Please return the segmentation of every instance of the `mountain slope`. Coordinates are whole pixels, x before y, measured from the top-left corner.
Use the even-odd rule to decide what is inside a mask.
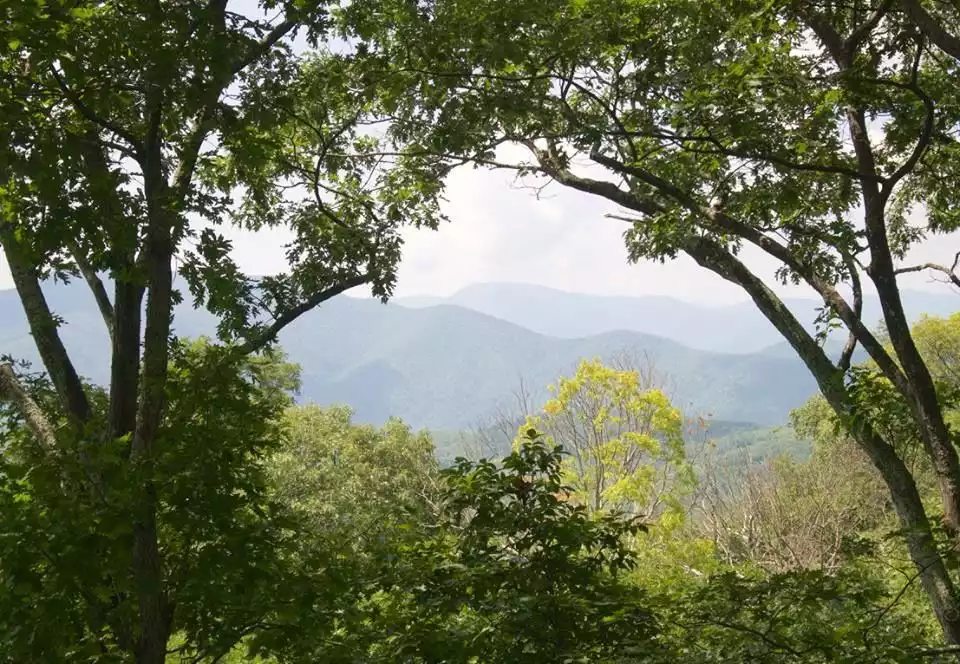
[[[769,424],[781,423],[790,409],[801,404],[815,389],[809,375],[795,358],[761,354],[733,355],[694,350],[664,338],[617,330],[574,340],[549,337],[508,322],[467,309],[447,305],[415,309],[341,296],[306,315],[281,333],[280,342],[293,360],[301,364],[303,372],[302,399],[322,403],[346,403],[356,408],[358,420],[379,422],[394,414],[417,426],[454,429],[472,425],[509,397],[522,380],[542,398],[545,386],[560,374],[572,372],[580,358],[609,357],[625,351],[647,355],[659,371],[669,375],[675,402],[691,411],[713,414],[717,418]],[[51,305],[67,322],[61,333],[81,372],[97,382],[104,382],[108,374],[108,342],[96,309],[83,284],[49,287]],[[0,291],[0,352],[35,360],[36,355],[15,294]],[[176,315],[177,334],[190,336],[213,333],[213,317],[182,304]]]

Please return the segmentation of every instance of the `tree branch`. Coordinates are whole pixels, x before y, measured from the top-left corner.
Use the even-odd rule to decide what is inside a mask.
[[[0,242],[7,258],[8,265],[40,357],[53,383],[64,408],[75,425],[83,425],[90,417],[90,406],[82,383],[58,334],[56,319],[50,310],[34,268],[23,254],[23,248],[7,229],[0,229]]]
[[[814,270],[791,253],[789,249],[757,229],[733,218],[719,210],[701,205],[694,196],[671,183],[637,166],[626,165],[608,157],[593,153],[590,158],[595,162],[619,173],[635,177],[655,188],[676,201],[693,213],[708,221],[712,226],[728,231],[753,244],[791,269],[820,294],[826,304],[834,310],[850,331],[854,333],[883,372],[905,396],[912,395],[912,389],[903,373],[877,339],[862,322],[859,317],[835,288],[820,277]],[[626,205],[630,209],[639,209]]]
[[[932,138],[935,125],[936,109],[933,99],[922,90],[917,83],[917,76],[923,51],[922,38],[918,38],[917,52],[914,59],[909,82],[905,87],[915,94],[922,102],[925,108],[923,125],[919,136],[911,154],[897,170],[887,178],[882,186],[880,196],[885,203],[889,198],[896,184],[913,170],[928,148]]]
[[[348,278],[337,284],[316,293],[295,307],[277,317],[275,321],[260,334],[253,338],[247,340],[236,349],[238,353],[244,355],[256,352],[273,341],[281,330],[301,316],[316,307],[320,304],[345,291],[372,281],[374,275],[366,273]]]
[[[226,76],[212,82],[206,93],[206,100],[196,118],[180,151],[178,165],[173,178],[172,188],[174,200],[179,203],[183,201],[190,186],[203,142],[211,130],[217,101],[223,91],[234,77],[256,61],[298,25],[298,21],[288,20],[279,24],[263,37],[251,51],[235,63]]]
[[[848,65],[849,54],[845,48],[845,41],[825,16],[815,11],[810,11],[809,4],[801,0],[797,4],[801,15],[841,69],[845,69]]]
[[[953,264],[949,267],[943,265],[930,262],[912,266],[899,268],[894,270],[894,274],[901,274],[917,272],[925,270],[930,270],[940,272],[946,275],[954,286],[960,288],[960,277],[956,273],[956,269],[960,260],[960,251],[955,256]]]
[[[855,317],[862,321],[863,297],[862,286],[856,262],[854,258],[848,254],[844,253],[843,257],[850,276],[854,301],[853,308]],[[838,362],[838,368],[845,373],[850,367],[851,362],[858,340],[856,334],[850,329],[847,341]]]
[[[0,398],[14,405],[23,417],[29,429],[45,452],[56,453],[57,449],[56,439],[53,427],[49,423],[38,405],[23,387],[10,364],[4,362],[0,367]]]
[[[574,174],[559,164],[554,155],[537,147],[532,141],[526,141],[525,144],[537,158],[543,172],[561,184],[588,193],[603,197],[624,207],[648,215],[654,215],[662,212],[666,209],[658,203],[652,201],[639,199],[636,195],[622,189],[610,182],[581,177]]]
[[[919,0],[899,0],[899,6],[920,31],[945,53],[960,61],[960,38],[948,32],[935,17],[928,13]]]
[[[91,122],[100,127],[112,132],[126,141],[133,148],[136,155],[140,156],[143,152],[143,147],[133,133],[116,123],[99,115],[83,102],[80,96],[71,90],[63,77],[52,64],[50,70],[63,94],[78,112]]]
[[[111,333],[112,347],[110,370],[110,399],[107,434],[109,439],[119,438],[134,431],[139,383],[142,288],[135,266],[139,230],[138,224],[125,221],[125,206],[118,193],[119,184],[113,176],[102,147],[112,147],[99,136],[99,128],[92,123],[85,133],[82,143],[85,168],[92,173],[91,182],[104,182],[99,213],[109,220],[108,240],[114,280],[114,294],[112,307],[105,293],[98,295],[103,283],[90,284],[102,313],[108,311],[110,315],[105,317]],[[73,252],[85,277],[96,272],[83,266],[84,257],[74,247]]]
[[[856,51],[862,41],[869,35],[891,8],[893,4],[893,0],[883,0],[880,4],[865,20],[865,21],[852,31],[850,35],[843,41],[843,46],[847,51],[851,53]]]
[[[103,283],[82,252],[73,241],[68,241],[71,254],[87,284],[92,292],[101,315],[112,341],[114,335],[114,309]]]
[[[270,30],[245,57],[238,61],[231,70],[231,77],[239,73],[247,67],[255,62],[299,24],[298,21],[288,19],[282,22]]]

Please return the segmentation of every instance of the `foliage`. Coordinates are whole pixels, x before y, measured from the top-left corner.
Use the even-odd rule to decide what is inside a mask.
[[[382,652],[412,657],[411,661],[500,662],[621,661],[649,647],[655,624],[641,592],[624,581],[622,573],[632,568],[634,558],[626,543],[643,529],[637,520],[611,516],[592,519],[584,508],[563,499],[561,451],[549,445],[531,429],[515,452],[496,465],[487,461],[461,463],[445,472],[445,500],[437,538],[418,546],[411,553],[420,560],[422,584],[399,598],[408,613],[405,629],[384,639]]]
[[[817,662],[914,662],[929,637],[924,612],[914,605],[909,582],[900,594],[889,588],[875,561],[854,552],[833,572],[801,570],[769,575],[751,566],[734,569],[709,562],[711,550],[701,552],[702,568],[683,571],[658,566],[637,543],[649,536],[635,518],[590,512],[564,497],[569,489],[563,485],[563,453],[532,430],[525,433],[514,452],[500,463],[462,461],[443,472],[439,518],[395,550],[394,564],[356,595],[349,611],[340,611],[339,629],[318,640],[316,626],[295,639],[296,649],[283,650],[282,661],[459,662],[646,662]],[[697,543],[683,532],[671,534],[679,552]],[[414,523],[400,531],[418,530]]]
[[[624,235],[631,260],[668,260],[683,254],[744,291],[802,359],[841,424],[866,452],[884,480],[948,642],[960,644],[960,605],[945,561],[937,550],[917,484],[891,439],[912,428],[935,473],[946,527],[960,533],[960,460],[934,380],[909,329],[898,284],[899,274],[932,269],[956,279],[952,265],[897,266],[923,236],[956,230],[956,128],[960,120],[956,67],[960,54],[955,8],[928,13],[921,2],[800,3],[784,1],[702,2],[555,0],[540,3],[440,0],[425,7],[383,0],[373,14],[353,7],[358,35],[376,42],[370,56],[377,68],[392,68],[394,83],[381,89],[414,153],[451,166],[462,162],[507,169],[596,197],[619,209],[612,216],[627,223]],[[808,332],[770,285],[805,284],[824,300],[816,333]],[[888,349],[861,319],[865,280],[876,290],[890,344]],[[851,341],[838,360],[828,357],[820,342],[835,326],[845,328]],[[744,260],[746,247],[775,265],[775,280],[766,280]],[[850,359],[859,344],[876,364],[876,377],[850,368]],[[923,204],[926,217],[914,223],[909,215]],[[898,407],[884,420],[885,405]]]
[[[695,482],[693,472],[685,458],[683,417],[672,405],[662,391],[645,387],[637,371],[612,369],[595,360],[581,362],[573,378],[561,378],[551,389],[553,397],[544,404],[542,415],[530,417],[526,426],[541,429],[550,443],[561,445],[570,455],[564,463],[565,479],[573,489],[572,496],[592,510],[609,511],[625,511],[645,519],[661,521],[666,528],[671,520],[682,519],[683,511],[681,500]]]
[[[665,611],[676,638],[683,640],[676,661],[713,663],[736,662],[824,664],[838,662],[852,664],[868,661],[908,664],[923,658],[924,625],[916,614],[897,606],[898,598],[887,592],[882,583],[861,569],[851,568],[830,575],[820,571],[803,571],[766,576],[731,572],[713,577],[710,582],[688,589]]]
[[[779,465],[776,485],[796,512],[761,510],[762,519],[791,531],[771,545],[788,547],[809,509],[835,518],[837,536],[879,523],[854,490],[825,507],[814,490],[843,479],[850,438],[882,477],[914,568],[904,589],[918,578],[947,644],[960,644],[960,603],[943,545],[960,534],[960,461],[947,416],[956,404],[949,331],[928,323],[915,336],[908,327],[897,282],[902,273],[936,269],[958,283],[953,266],[896,266],[923,236],[957,229],[958,42],[954,10],[911,1],[846,3],[549,0],[533,3],[476,0],[316,2],[262,0],[248,17],[224,1],[48,0],[0,5],[0,241],[47,378],[19,377],[10,362],[0,364],[4,456],[0,461],[0,657],[6,661],[165,662],[174,634],[180,658],[217,661],[243,644],[251,654],[289,661],[616,662],[630,661],[917,661],[926,615],[896,606],[904,597],[854,555],[834,556],[832,575],[810,570],[763,576],[750,569],[706,577],[672,568],[659,587],[643,574],[655,536],[706,561],[711,550],[676,527],[693,474],[683,454],[682,419],[662,393],[645,389],[634,374],[587,363],[559,388],[539,420],[550,442],[533,430],[502,464],[462,461],[442,475],[445,490],[434,500],[428,442],[395,422],[381,432],[353,428],[343,413],[304,412],[281,422],[297,373],[268,350],[280,331],[320,303],[361,284],[384,300],[394,289],[403,226],[437,226],[444,175],[461,163],[505,167],[601,198],[626,210],[626,241],[631,260],[688,257],[744,290],[805,362],[844,435],[816,452],[809,466]],[[83,383],[40,284],[49,278],[87,282],[111,339],[109,387]],[[225,228],[289,231],[284,273],[250,277],[235,262]],[[741,257],[746,246],[776,261],[778,281],[806,284],[825,301],[818,334],[811,334]],[[217,317],[220,345],[184,343],[173,334],[175,265],[194,300]],[[866,278],[878,293],[889,343],[863,325],[861,303]],[[851,334],[847,352],[833,362],[818,341],[840,324]],[[820,442],[827,440],[816,406],[796,419]],[[944,532],[932,529],[924,491],[942,507]],[[849,352],[859,343],[873,364],[851,368]],[[523,161],[503,161],[506,142],[527,150]],[[923,203],[926,220],[914,226],[908,214]],[[298,35],[312,48],[304,57],[293,52]],[[641,517],[661,526],[651,538]]]
[[[955,432],[960,426],[960,403],[957,398],[960,394],[960,314],[954,314],[948,317],[924,316],[914,325],[912,332],[918,348],[938,385],[941,400],[945,402],[949,409],[945,416]]]
[[[139,664],[162,664],[173,630],[186,628],[191,647],[218,649],[241,630],[221,615],[241,595],[251,600],[262,589],[259,556],[275,547],[274,534],[243,535],[262,514],[259,485],[243,462],[272,435],[272,412],[255,399],[244,407],[240,382],[221,383],[217,365],[236,370],[247,356],[269,347],[280,330],[334,295],[363,284],[382,299],[394,289],[402,226],[435,226],[439,221],[440,172],[419,159],[375,157],[368,153],[394,141],[369,130],[390,115],[346,55],[333,52],[347,28],[338,3],[261,1],[238,8],[225,0],[143,4],[140,0],[0,2],[0,200],[0,242],[38,352],[59,401],[56,409],[36,408],[5,362],[2,400],[15,402],[41,445],[76,449],[105,466],[82,490],[109,496],[116,511],[97,529],[98,512],[44,529],[61,537],[80,527],[110,536],[56,541],[59,548],[90,541],[87,566],[102,588],[81,598],[96,641],[106,620],[115,646]],[[42,279],[86,281],[112,341],[107,395],[85,385],[59,334],[60,322],[42,292]],[[228,345],[197,364],[184,362],[173,332],[174,307],[185,297],[172,282],[175,267],[194,303],[216,316],[218,338]],[[274,275],[247,276],[235,262],[227,226],[234,232],[279,229],[291,236],[283,249],[288,269]],[[224,435],[228,440],[219,451],[190,437],[195,425],[199,436]],[[180,392],[195,370],[214,383]],[[220,586],[203,576],[206,565],[225,566]],[[250,578],[235,576],[231,566],[248,558]],[[256,601],[229,620],[252,620]],[[298,56],[292,44],[304,38],[312,52]],[[215,488],[211,474],[237,463]],[[73,516],[53,510],[43,513],[52,520]],[[228,545],[250,553],[229,558]],[[212,417],[209,408],[223,406],[222,415]],[[170,551],[192,551],[182,559]]]
[[[431,439],[425,433],[414,433],[399,420],[392,420],[381,428],[351,423],[351,411],[344,407],[323,408],[311,405],[291,408],[284,417],[285,439],[281,449],[269,459],[268,466],[275,497],[301,516],[305,532],[323,540],[323,544],[358,558],[395,547],[390,539],[398,534],[400,525],[427,522],[438,502],[437,464]]]
[[[295,373],[278,355],[270,366],[239,360],[221,347],[197,342],[175,344],[166,392],[171,407],[158,435],[158,453],[152,468],[129,464],[125,440],[93,445],[84,440],[47,455],[19,426],[9,435],[0,473],[0,533],[0,569],[8,581],[0,595],[3,634],[0,657],[7,661],[127,661],[124,653],[135,634],[136,597],[130,570],[132,546],[130,495],[142,484],[145,472],[158,483],[156,514],[168,571],[164,585],[175,611],[170,616],[172,631],[178,632],[184,651],[210,657],[229,650],[259,617],[277,582],[286,575],[281,554],[291,543],[276,506],[269,500],[263,458],[278,444],[278,418],[291,401],[281,387],[295,382]]]

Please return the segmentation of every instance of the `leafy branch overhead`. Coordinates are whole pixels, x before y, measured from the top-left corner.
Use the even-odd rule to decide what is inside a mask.
[[[127,12],[116,5],[67,7],[49,3],[41,21],[29,7],[12,14],[6,41],[16,46],[5,58],[4,125],[14,138],[4,154],[5,227],[18,238],[7,242],[33,254],[30,267],[40,275],[128,277],[147,282],[149,225],[161,207],[168,213],[169,249],[196,303],[222,316],[222,334],[258,343],[273,321],[342,281],[370,283],[376,295],[387,296],[393,287],[400,242],[397,230],[404,224],[432,226],[439,222],[437,178],[413,160],[373,158],[366,154],[385,140],[383,111],[343,57],[323,49],[303,57],[292,52],[289,41],[299,33],[314,41],[337,29],[333,9],[291,10],[284,21],[257,20],[228,10],[224,3],[186,4],[160,10],[157,16]],[[284,250],[291,267],[287,273],[263,278],[243,274],[231,260],[227,226],[252,230],[285,229],[290,238]],[[105,316],[112,317],[112,303],[103,299]],[[129,35],[129,43],[117,42],[116,34]]]
[[[25,373],[7,357],[0,361],[0,660],[51,662],[224,662],[241,648],[282,661],[917,661],[960,649],[960,606],[954,553],[960,534],[960,461],[956,447],[951,322],[908,326],[897,280],[905,273],[933,271],[956,283],[957,259],[901,264],[919,240],[960,228],[956,3],[911,0],[808,3],[791,0],[467,0],[328,2],[317,0],[175,0],[11,0],[0,4],[0,241],[45,376]],[[714,509],[717,525],[744,513],[757,526],[708,538],[693,534],[692,508],[702,496],[680,413],[638,374],[585,363],[545,407],[513,454],[500,463],[463,461],[438,474],[428,439],[395,421],[380,429],[353,427],[347,411],[289,410],[300,375],[272,344],[301,314],[361,285],[383,300],[394,292],[404,227],[437,227],[445,175],[462,164],[503,169],[603,199],[620,222],[631,260],[687,257],[743,290],[805,363],[823,396],[796,421],[835,447],[801,472],[784,463],[773,470],[779,484],[748,480],[742,504]],[[111,355],[106,385],[90,385],[78,371],[44,283],[75,279],[89,286]],[[805,284],[823,299],[820,334],[808,330],[752,265],[751,254],[775,262],[779,282]],[[244,232],[283,255],[287,268],[278,274],[246,274],[230,240]],[[219,343],[179,339],[175,307],[187,296],[216,317]],[[819,502],[818,487],[838,476],[890,501],[868,515],[850,495]],[[805,554],[771,558],[784,573],[764,570],[771,541],[787,547],[799,531],[816,533]],[[863,321],[864,297],[877,293],[886,334]],[[850,335],[839,359],[828,355],[821,341],[832,326]],[[858,474],[821,473],[822,465],[848,461]],[[881,573],[862,556],[889,546]],[[792,518],[775,519],[791,494]],[[870,363],[853,365],[858,346]]]

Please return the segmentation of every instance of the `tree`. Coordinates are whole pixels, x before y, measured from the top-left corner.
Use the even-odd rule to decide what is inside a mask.
[[[542,414],[529,417],[525,426],[542,431],[550,443],[560,445],[570,456],[564,462],[565,477],[574,497],[591,511],[627,512],[646,520],[681,521],[684,515],[683,497],[695,486],[695,475],[685,459],[683,415],[671,405],[661,390],[645,388],[639,372],[609,368],[595,360],[581,362],[574,377],[561,379],[550,389],[554,396],[544,405]]]
[[[868,532],[888,527],[889,505],[885,490],[875,470],[859,449],[852,445],[839,444],[825,450],[817,450],[810,460],[802,462],[785,456],[731,470],[727,477],[714,479],[700,525],[705,535],[716,543],[717,552],[725,561],[735,564],[749,562],[772,574],[801,570],[819,570],[829,574],[836,573],[847,562],[852,543]]]
[[[913,326],[912,332],[921,354],[925,360],[937,385],[941,400],[948,405],[947,420],[954,429],[960,422],[960,414],[956,401],[960,384],[960,313],[946,318],[941,318],[925,316]]]
[[[130,464],[127,438],[107,440],[91,446],[84,440],[59,439],[52,448],[14,416],[7,420],[0,474],[0,569],[8,582],[0,592],[0,660],[48,662],[129,661],[138,633],[137,578],[133,565],[134,516],[143,506],[132,500],[147,478],[159,486],[155,518],[165,568],[164,597],[175,610],[165,628],[178,637],[180,652],[198,660],[214,658],[230,650],[250,630],[257,627],[279,581],[288,573],[282,553],[296,542],[270,497],[262,458],[276,447],[280,437],[279,418],[291,399],[282,388],[296,383],[296,372],[275,355],[271,363],[239,358],[226,349],[204,342],[171,344],[171,365],[165,390],[169,405],[161,426],[153,465]],[[43,406],[48,417],[59,406],[54,388],[45,380],[31,380],[30,398]],[[92,386],[86,389],[99,422],[106,418],[107,394]]]
[[[174,265],[195,302],[220,317],[219,334],[232,350],[218,355],[228,369],[243,356],[263,349],[298,316],[346,289],[369,283],[375,296],[386,297],[394,286],[401,224],[436,224],[439,174],[425,161],[368,157],[381,141],[370,131],[387,113],[372,95],[373,78],[361,79],[346,56],[324,46],[347,29],[335,4],[265,0],[246,16],[224,0],[145,3],[139,0],[51,1],[0,5],[0,126],[6,139],[0,151],[0,241],[57,403],[32,399],[9,364],[0,365],[2,396],[29,422],[31,434],[45,450],[78,449],[91,458],[115,449],[121,474],[137,472],[139,480],[123,493],[131,540],[92,539],[104,554],[89,550],[88,561],[129,554],[133,577],[128,594],[120,599],[130,627],[121,648],[142,664],[160,664],[184,610],[172,589],[180,572],[165,554],[168,539],[178,537],[162,524],[171,486],[159,476],[168,449],[178,449],[171,422],[190,422],[198,401],[174,400],[173,306],[183,297],[173,279]],[[112,340],[110,383],[103,404],[81,380],[57,332],[59,320],[44,298],[41,281],[82,277],[91,287]],[[294,236],[287,246],[288,272],[259,278],[244,275],[233,261],[223,226],[248,229],[285,228]],[[104,474],[64,488],[64,501],[78,500],[78,491],[113,493],[112,476]],[[298,35],[315,49],[305,57],[295,55],[290,44]]]
[[[631,259],[666,260],[682,253],[743,290],[803,359],[830,406],[879,471],[890,494],[924,585],[950,644],[960,643],[960,611],[953,581],[939,552],[916,483],[894,447],[860,410],[850,360],[860,344],[904,406],[935,472],[946,527],[960,534],[960,461],[930,372],[909,329],[898,284],[899,275],[926,267],[897,265],[918,238],[956,229],[958,89],[949,38],[956,11],[920,2],[803,3],[799,2],[601,2],[560,0],[530,4],[449,0],[423,7],[387,1],[363,26],[363,34],[376,34],[375,68],[392,67],[405,95],[393,98],[413,155],[430,154],[440,164],[465,162],[519,171],[603,199],[622,210],[610,215],[627,223],[625,236]],[[850,341],[835,361],[742,256],[746,248],[776,262],[778,280],[805,284],[824,300],[823,325],[846,327]],[[890,344],[887,348],[862,320],[863,291],[869,286],[877,291]],[[524,147],[527,157],[513,160],[496,148],[508,143]]]
[[[280,505],[288,527],[297,541],[283,551],[286,574],[269,596],[257,604],[265,628],[253,632],[243,644],[247,654],[274,658],[281,662],[330,662],[367,661],[372,647],[384,638],[383,595],[395,588],[420,583],[408,573],[417,568],[404,553],[432,536],[431,527],[440,508],[441,487],[431,440],[425,433],[415,433],[397,419],[380,428],[352,423],[348,407],[322,408],[314,405],[289,408],[281,421],[282,441],[266,460],[271,498]]]
[[[674,662],[739,662],[817,664],[875,661],[907,664],[920,661],[938,661],[939,656],[951,657],[951,649],[929,647],[922,614],[901,605],[902,596],[890,593],[868,567],[851,566],[829,574],[819,570],[806,570],[770,575],[739,571],[716,575],[707,583],[686,587],[666,605],[660,620],[673,628],[668,638],[675,638],[679,644]]]
[[[645,662],[790,662],[805,663],[878,661],[914,662],[939,652],[925,649],[924,614],[902,606],[903,594],[889,593],[869,563],[848,565],[829,573],[805,570],[767,576],[745,568],[706,575],[689,573],[649,588],[633,583],[646,561],[635,543],[649,536],[637,517],[611,513],[589,513],[585,506],[563,498],[572,489],[564,485],[563,452],[530,429],[522,435],[513,453],[500,462],[460,460],[442,473],[440,510],[414,538],[404,541],[392,558],[396,564],[356,594],[357,603],[341,612],[341,629],[317,642],[314,628],[298,634],[280,661],[457,662]]]
[[[292,408],[285,415],[286,436],[281,448],[268,462],[276,498],[303,516],[305,537],[316,536],[325,539],[324,546],[332,546],[357,558],[376,554],[378,550],[391,550],[395,545],[388,540],[398,535],[401,525],[428,523],[438,508],[439,477],[432,442],[426,433],[415,433],[400,420],[391,420],[381,428],[351,423],[352,412],[346,407],[323,408],[311,405]]]
[[[635,563],[627,543],[644,529],[638,519],[612,515],[592,519],[583,506],[563,500],[561,450],[543,441],[535,430],[529,430],[515,451],[498,465],[486,460],[472,463],[462,458],[457,465],[444,471],[444,507],[437,524],[437,535],[405,553],[415,564],[410,581],[392,596],[380,615],[399,622],[382,624],[371,661],[523,662],[532,660],[546,662],[582,661],[599,662],[636,661],[663,649],[654,639],[658,623],[642,591],[628,583],[623,574]]]

